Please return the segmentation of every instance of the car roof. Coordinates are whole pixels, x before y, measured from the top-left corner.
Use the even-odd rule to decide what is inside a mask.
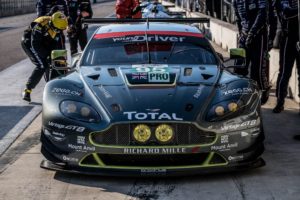
[[[168,32],[168,31],[172,32],[173,31],[180,32],[197,33],[201,33],[201,31],[196,27],[189,25],[172,23],[154,22],[150,22],[148,27],[147,23],[143,23],[125,24],[114,24],[102,26],[96,31],[96,34],[108,33],[119,32],[143,31],[164,31]]]

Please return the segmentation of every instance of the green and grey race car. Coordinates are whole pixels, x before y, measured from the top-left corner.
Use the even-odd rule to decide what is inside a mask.
[[[110,22],[114,24],[101,26],[93,35],[83,53],[75,56],[71,72],[47,83],[43,94],[43,120],[41,136],[42,146],[42,153],[46,159],[40,165],[44,168],[77,173],[116,176],[139,176],[180,175],[197,174],[254,168],[265,164],[260,157],[264,150],[263,142],[264,138],[263,127],[260,112],[260,92],[256,83],[248,78],[238,76],[228,71],[223,62],[199,29],[193,26],[173,22],[203,22],[204,19],[185,19],[140,19],[132,20],[92,19],[88,22],[95,23]],[[245,55],[243,49],[233,49],[230,54],[241,60]]]

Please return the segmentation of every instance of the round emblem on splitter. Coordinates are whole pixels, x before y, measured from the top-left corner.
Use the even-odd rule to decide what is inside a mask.
[[[139,125],[138,125],[134,128],[133,132],[133,136],[135,140],[139,142],[144,143],[150,139],[151,135],[151,130],[147,125],[141,124]]]
[[[166,124],[161,124],[163,125],[159,125],[156,129],[155,132],[155,136],[158,141],[164,143],[170,142],[172,140],[174,136],[174,132],[172,127]]]

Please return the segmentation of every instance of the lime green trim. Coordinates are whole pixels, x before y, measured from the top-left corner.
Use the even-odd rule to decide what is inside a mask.
[[[222,155],[218,154],[219,155],[225,160],[225,163],[215,164],[209,164],[214,155],[218,153],[212,152],[210,152],[210,153],[204,162],[200,165],[193,165],[173,166],[160,166],[150,167],[130,166],[119,166],[109,165],[105,165],[97,154],[98,153],[94,153],[92,154],[94,158],[99,165],[97,165],[81,164],[81,163],[86,157],[90,155],[90,154],[83,157],[79,163],[79,166],[88,167],[98,168],[109,169],[130,169],[134,170],[147,169],[189,169],[200,168],[213,167],[224,166],[228,165],[228,162]]]
[[[214,152],[210,152],[207,158],[204,162],[203,165],[205,165],[205,166],[209,165],[209,164],[215,153]]]
[[[90,165],[86,165],[78,164],[81,166],[91,167],[95,168],[112,169],[130,169],[134,170],[147,169],[185,169],[202,168],[211,167],[224,166],[228,165],[228,162],[219,164],[199,165],[195,165],[179,166],[161,166],[149,167],[131,166],[116,166],[110,165],[100,166]]]
[[[102,161],[97,154],[98,153],[94,153],[92,154],[97,163],[101,166],[105,166],[105,165]]]

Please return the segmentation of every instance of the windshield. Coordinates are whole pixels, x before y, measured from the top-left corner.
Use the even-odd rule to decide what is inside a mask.
[[[106,38],[96,38],[97,34],[87,48],[82,59],[82,65],[86,66],[107,65],[111,65],[122,64],[126,65],[137,64],[144,64],[148,63],[155,64],[196,64],[215,65],[217,64],[217,60],[209,44],[204,38],[190,37],[180,37],[161,35],[147,35],[148,39],[149,40],[145,41],[146,36],[142,35],[137,36],[133,36]]]

